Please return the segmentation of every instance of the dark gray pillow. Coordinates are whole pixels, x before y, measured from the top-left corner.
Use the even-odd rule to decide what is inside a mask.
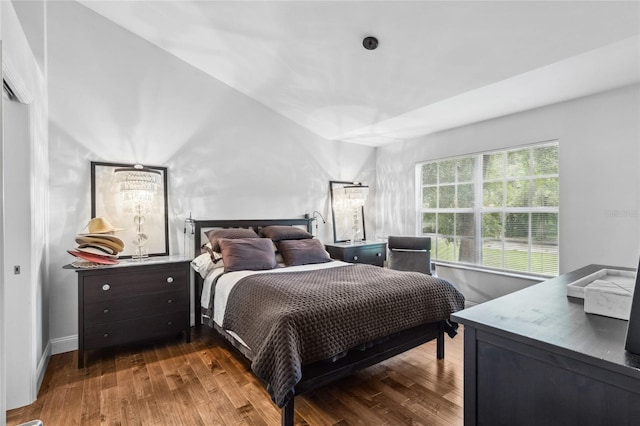
[[[313,238],[313,235],[303,229],[292,226],[280,225],[273,225],[265,227],[260,229],[260,235],[264,237],[269,238],[273,241],[276,242],[283,240],[292,240],[309,239]]]
[[[232,239],[243,238],[260,238],[258,234],[254,230],[250,228],[230,228],[226,229],[215,229],[205,232],[205,234],[208,238],[211,244],[213,251],[217,252],[221,252],[220,246],[218,242],[220,238]]]
[[[272,241],[267,239],[255,238],[244,238],[230,239],[220,238],[218,240],[221,250],[225,273],[226,272],[245,270],[267,270],[277,267]]]
[[[278,242],[277,244],[279,251],[283,258],[286,266],[294,266],[299,265],[323,263],[331,261],[330,256],[320,241],[316,239],[306,239],[302,240],[283,240]]]

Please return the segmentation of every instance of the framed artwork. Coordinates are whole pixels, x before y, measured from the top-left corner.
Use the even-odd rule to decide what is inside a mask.
[[[334,242],[359,241],[366,240],[366,234],[364,216],[364,198],[357,200],[351,199],[345,192],[345,188],[357,188],[368,189],[368,187],[355,182],[345,181],[330,181],[331,204]]]
[[[169,254],[167,179],[167,167],[162,167],[115,163],[91,162],[91,218],[104,217],[116,228],[121,229],[114,234],[124,241],[124,249],[120,254],[120,258],[156,256],[164,256]]]

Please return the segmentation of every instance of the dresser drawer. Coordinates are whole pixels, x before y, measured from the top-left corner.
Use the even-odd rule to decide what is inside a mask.
[[[141,294],[148,294],[156,292],[168,292],[183,288],[187,285],[188,279],[188,275],[183,268],[164,268],[138,272],[132,274],[125,271],[116,273],[89,275],[84,278],[84,294],[85,302],[90,301],[102,300],[110,298],[128,297]]]
[[[386,250],[384,245],[374,245],[370,246],[366,246],[358,247],[353,250],[345,249],[345,261],[352,262],[376,264],[382,264],[386,258]]]
[[[327,245],[326,247],[332,258],[352,263],[359,263],[370,264],[378,266],[383,266],[386,256],[386,243],[372,243],[370,244],[361,244],[351,245],[347,244],[333,245]]]
[[[101,300],[93,301],[85,303],[84,310],[84,316],[85,324],[97,324],[134,318],[144,316],[151,316],[165,313],[180,312],[184,312],[189,309],[189,295],[182,289],[165,292],[153,293],[146,295],[137,295],[129,297],[119,298],[101,298]]]
[[[84,331],[84,349],[98,349],[115,345],[143,340],[150,340],[175,334],[188,329],[188,325],[189,317],[179,312],[126,320],[94,325],[86,327]]]

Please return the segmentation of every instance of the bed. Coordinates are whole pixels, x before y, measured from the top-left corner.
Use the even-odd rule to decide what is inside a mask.
[[[449,282],[424,274],[391,270],[370,265],[352,264],[331,260],[320,242],[311,235],[312,218],[274,220],[194,220],[194,239],[195,253],[204,252],[191,263],[195,271],[194,306],[200,306],[202,315],[196,315],[196,326],[205,322],[231,343],[250,362],[253,372],[267,383],[267,389],[274,403],[282,409],[282,425],[294,425],[294,396],[307,392],[432,340],[437,339],[437,359],[444,359],[444,335],[455,336],[457,325],[449,320],[450,314],[464,308],[464,298]]]

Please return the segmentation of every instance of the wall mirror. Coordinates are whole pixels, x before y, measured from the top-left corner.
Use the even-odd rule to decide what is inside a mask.
[[[333,234],[335,242],[343,242],[350,241],[354,242],[366,240],[366,236],[364,216],[364,205],[368,192],[368,186],[356,182],[344,181],[330,181],[331,205],[333,225]]]
[[[115,234],[124,241],[124,249],[120,254],[120,258],[143,258],[149,256],[161,256],[169,254],[168,230],[167,168],[163,167],[113,163],[91,162],[91,218],[104,217],[116,228],[121,228]]]

